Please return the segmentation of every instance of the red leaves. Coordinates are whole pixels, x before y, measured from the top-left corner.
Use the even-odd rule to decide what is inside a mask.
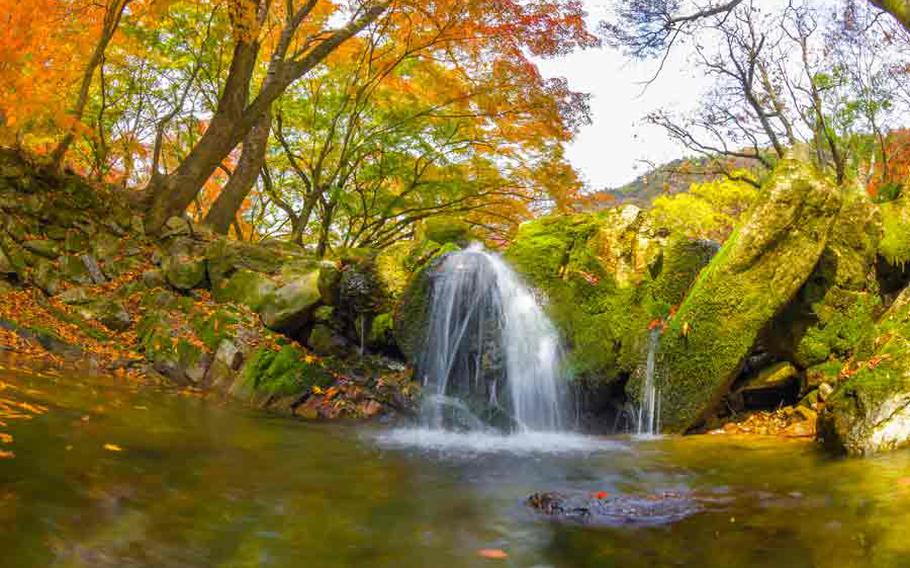
[[[609,497],[609,493],[605,491],[598,491],[592,493],[592,497],[595,499],[600,500],[604,500],[608,498]]]

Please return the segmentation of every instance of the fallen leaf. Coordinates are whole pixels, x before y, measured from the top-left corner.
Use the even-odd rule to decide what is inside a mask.
[[[493,559],[502,560],[508,558],[508,554],[504,551],[500,549],[478,549],[478,555],[483,558],[489,559]]]
[[[605,491],[599,491],[594,493],[593,492],[593,497],[598,500],[602,500],[607,498],[609,495],[609,493]]]
[[[121,447],[115,444],[106,443],[103,447],[105,450],[113,452],[121,452],[123,451]]]

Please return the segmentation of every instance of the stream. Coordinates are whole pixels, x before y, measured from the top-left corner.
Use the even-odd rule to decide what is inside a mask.
[[[378,425],[314,424],[272,415],[175,390],[135,385],[122,379],[0,370],[0,397],[20,401],[41,411],[30,419],[3,420],[16,458],[0,460],[0,565],[12,567],[431,567],[494,566],[549,567],[831,567],[910,566],[910,540],[906,535],[910,493],[910,452],[900,452],[861,461],[827,458],[809,442],[721,437],[597,438],[569,434],[517,437],[424,432]],[[603,499],[667,494],[684,495],[698,506],[681,519],[605,524],[552,520],[527,506],[527,496],[544,490],[597,495]],[[502,558],[483,558],[482,550],[501,551]]]

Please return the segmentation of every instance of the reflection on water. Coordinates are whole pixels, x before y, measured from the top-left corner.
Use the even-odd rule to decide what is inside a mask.
[[[711,438],[602,441],[586,439],[553,439],[552,444],[582,444],[571,451],[520,450],[499,438],[475,441],[409,439],[407,431],[389,432],[334,425],[311,425],[164,391],[126,388],[106,379],[51,378],[18,374],[0,379],[20,386],[17,394],[49,409],[30,420],[12,422],[4,429],[14,436],[15,459],[0,461],[0,565],[15,567],[187,567],[375,567],[547,566],[556,567],[811,567],[910,566],[910,452],[861,461],[827,459],[807,443],[758,442]],[[704,511],[670,525],[608,528],[553,523],[530,512],[523,502],[530,493],[553,490],[604,492],[612,496],[672,491],[716,497]],[[485,560],[476,551],[493,548],[508,552],[507,560]],[[119,452],[103,448],[107,443],[123,449]]]

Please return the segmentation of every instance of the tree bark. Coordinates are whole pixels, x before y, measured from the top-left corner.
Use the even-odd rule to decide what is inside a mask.
[[[241,119],[249,97],[249,88],[259,50],[259,43],[242,41],[236,43],[228,76],[215,113],[199,141],[174,172],[167,175],[153,176],[147,189],[150,205],[146,215],[146,228],[153,232],[158,231],[170,217],[180,215],[193,200],[203,185],[240,140],[235,124]]]
[[[148,189],[151,203],[146,214],[146,229],[152,233],[158,232],[169,217],[181,214],[190,204],[219,164],[247,135],[291,84],[315,67],[339,46],[378,18],[388,7],[389,3],[384,2],[365,11],[361,16],[334,32],[310,51],[298,58],[270,65],[270,73],[254,100],[246,106],[252,69],[258,52],[258,43],[250,44],[238,40],[234,58],[248,54],[246,48],[254,45],[249,63],[250,68],[241,93],[231,87],[231,78],[234,74],[235,61],[216,114],[200,140],[174,172],[151,182]],[[229,112],[221,112],[222,103],[225,99],[243,101],[238,111],[232,105]]]
[[[238,164],[228,182],[222,190],[206,215],[205,221],[215,232],[226,235],[233,221],[253,187],[265,160],[271,123],[271,113],[269,112],[260,118],[244,139],[241,156]]]

